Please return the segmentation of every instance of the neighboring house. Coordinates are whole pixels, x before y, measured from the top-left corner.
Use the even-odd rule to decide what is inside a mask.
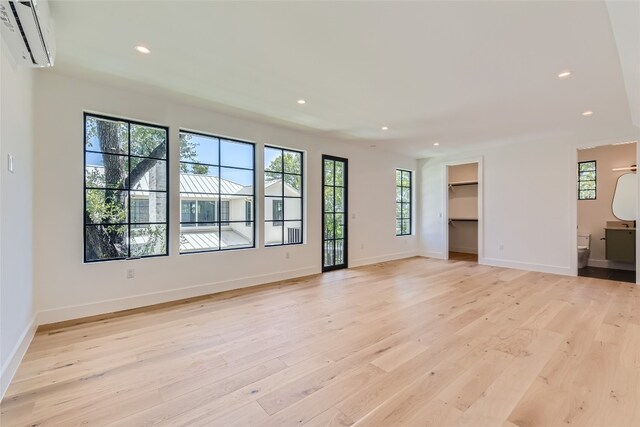
[[[220,247],[222,249],[248,247],[252,246],[253,236],[253,189],[218,177],[201,174],[193,174],[181,173],[180,178],[180,213],[181,231],[180,252],[202,251]]]
[[[285,182],[283,191],[283,184],[281,180],[265,181],[265,245],[278,244],[298,243],[302,242],[302,200],[300,192],[297,189]]]
[[[180,178],[180,252],[194,252],[220,248],[223,249],[249,247],[253,246],[253,186],[243,186],[234,182],[210,175],[181,173]],[[284,243],[297,243],[302,241],[302,201],[300,192],[288,184],[284,182],[284,197],[282,197],[282,180],[265,182],[265,245],[282,243],[284,234]],[[152,222],[155,215],[166,210],[166,199],[160,199],[150,202],[150,198],[156,197],[157,193],[149,192],[149,172],[130,190],[131,222],[136,223]],[[87,170],[102,170],[101,166],[88,166]],[[143,240],[133,243],[144,244]]]

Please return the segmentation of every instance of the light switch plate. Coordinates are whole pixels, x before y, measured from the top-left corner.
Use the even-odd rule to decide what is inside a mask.
[[[13,173],[15,172],[15,164],[13,155],[9,154],[8,156],[7,163],[8,172]]]

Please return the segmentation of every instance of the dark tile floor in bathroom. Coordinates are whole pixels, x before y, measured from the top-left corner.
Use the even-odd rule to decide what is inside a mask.
[[[636,279],[636,271],[622,270],[612,269],[593,267],[588,266],[578,270],[578,276],[602,279],[626,282],[635,283]]]

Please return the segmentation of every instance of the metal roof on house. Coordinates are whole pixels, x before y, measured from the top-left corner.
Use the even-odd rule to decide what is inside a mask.
[[[214,176],[196,174],[180,173],[180,193],[187,193],[191,196],[196,197],[209,197],[218,193],[218,188],[220,188],[220,193],[233,195],[238,194],[251,194],[251,186],[246,187],[234,182]],[[131,189],[134,195],[142,195],[142,193],[147,193],[150,187],[149,182],[149,173],[146,173],[135,186]],[[86,171],[100,171],[105,168],[101,166],[87,166]]]
[[[225,194],[237,194],[244,188],[242,185],[214,176],[195,174],[180,174],[180,193],[189,193],[197,197],[205,197],[213,193],[218,193],[218,188],[220,188],[220,193]]]
[[[199,231],[197,228],[193,229],[183,228],[180,237],[180,252],[191,252],[207,250],[214,248],[218,248],[218,244],[222,248],[243,247],[247,247],[251,246],[251,241],[247,238],[239,233],[231,229],[222,229],[220,237],[217,232],[207,231]]]
[[[253,196],[253,185],[243,186],[240,184],[214,176],[200,174],[180,173],[180,193],[184,193],[187,198],[204,198],[217,197],[218,189],[220,187],[220,194],[235,195],[239,196],[244,195]],[[132,189],[132,196],[146,196],[150,187],[149,182],[149,173],[146,173]],[[299,195],[298,191],[285,182],[285,188],[288,195]],[[101,166],[89,166],[85,167],[87,171],[99,171],[105,168]],[[282,182],[279,180],[265,182],[265,189],[270,188],[275,184]]]

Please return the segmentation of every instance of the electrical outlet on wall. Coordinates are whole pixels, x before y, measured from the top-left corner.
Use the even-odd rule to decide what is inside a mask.
[[[127,279],[133,279],[135,276],[135,270],[133,269],[128,269],[126,273]]]
[[[504,245],[501,244],[499,247],[499,250],[502,250],[500,251],[504,250]]]

